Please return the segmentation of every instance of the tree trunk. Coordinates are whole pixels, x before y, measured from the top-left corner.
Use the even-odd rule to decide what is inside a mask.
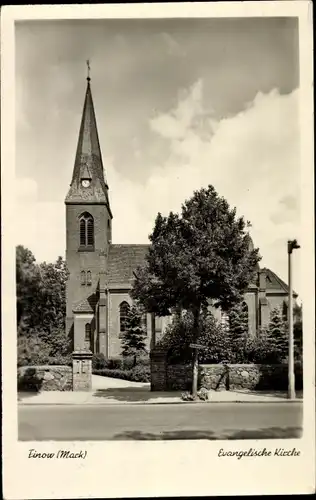
[[[193,371],[192,378],[192,395],[194,398],[197,396],[198,382],[198,349],[194,348],[193,350],[192,371]],[[196,343],[198,339],[199,335],[199,325],[200,311],[200,307],[197,307],[193,312],[194,319],[193,326],[193,339],[194,343]]]

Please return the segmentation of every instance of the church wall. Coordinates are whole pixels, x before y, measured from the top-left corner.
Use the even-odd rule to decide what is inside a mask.
[[[123,293],[115,292],[111,292],[109,295],[109,319],[108,323],[109,329],[108,335],[109,339],[109,357],[120,357],[121,353],[120,324],[119,323],[119,305],[124,301],[128,302],[131,306],[132,300],[127,292],[121,292]]]
[[[93,345],[90,344],[90,340],[88,343],[85,339],[85,327],[86,323],[90,323],[92,330],[92,335],[93,335],[91,339],[93,344],[94,331],[93,324],[92,326],[93,320],[93,314],[76,314],[74,319],[76,335],[74,341],[74,351],[81,350],[87,348],[93,350]]]
[[[267,298],[269,307],[270,313],[276,308],[281,308],[282,311],[282,309],[284,300],[288,299],[287,298],[287,295],[279,294],[267,294]]]
[[[248,307],[248,318],[249,324],[248,322],[249,330],[249,335],[252,337],[256,336],[257,328],[257,296],[255,291],[250,291],[252,292],[246,292],[244,296],[244,300],[246,303]]]
[[[121,349],[122,347],[120,335],[120,328],[119,307],[122,301],[127,301],[131,306],[133,302],[128,292],[129,291],[115,292],[111,291],[109,295],[109,358],[117,357],[121,357]],[[150,315],[147,315],[147,336],[145,340],[147,351],[148,349],[148,353],[150,349],[151,327]]]

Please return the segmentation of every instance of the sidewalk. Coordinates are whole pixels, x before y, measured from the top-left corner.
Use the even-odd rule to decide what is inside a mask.
[[[243,403],[293,403],[293,400],[287,399],[286,393],[265,393],[241,391],[209,391],[209,401],[185,402],[181,400],[181,392],[150,392],[147,387],[139,388],[127,388],[99,389],[89,392],[68,392],[50,391],[32,394],[33,393],[18,393],[18,405],[100,405],[153,404],[182,404]],[[302,398],[298,396],[295,402],[302,402]]]

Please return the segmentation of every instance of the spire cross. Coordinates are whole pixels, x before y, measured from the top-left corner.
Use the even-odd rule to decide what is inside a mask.
[[[90,80],[90,63],[89,58],[86,62],[87,66],[87,76],[88,74],[87,79],[89,82]]]

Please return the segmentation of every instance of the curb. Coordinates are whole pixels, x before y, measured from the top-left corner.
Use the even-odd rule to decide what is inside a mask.
[[[288,404],[303,403],[303,400],[297,399],[293,400],[283,399],[285,400],[271,401],[262,401],[264,400],[256,401],[233,400],[229,401],[188,401],[166,402],[147,402],[139,401],[110,403],[112,402],[95,402],[71,403],[67,402],[63,403],[28,403],[18,402],[18,406],[83,406],[125,406],[129,405],[136,406],[142,405],[143,406],[166,405],[176,405],[193,404],[197,405],[210,404],[273,404]]]

